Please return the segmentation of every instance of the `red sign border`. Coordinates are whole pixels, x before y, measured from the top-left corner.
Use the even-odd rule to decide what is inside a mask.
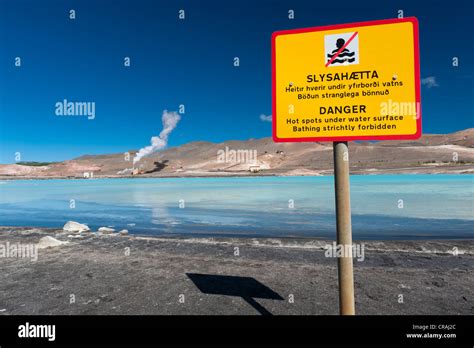
[[[416,17],[401,18],[370,21],[324,26],[278,31],[272,33],[271,41],[272,79],[272,134],[274,142],[306,142],[329,141],[343,141],[366,140],[411,140],[420,138],[422,134],[421,108],[420,73],[419,34],[418,21]],[[416,102],[419,107],[417,115],[417,130],[415,134],[397,135],[361,136],[320,137],[290,138],[278,138],[276,134],[276,56],[275,41],[277,36],[282,35],[294,34],[312,32],[336,29],[354,28],[359,27],[379,25],[395,23],[402,23],[405,22],[410,22],[413,24],[414,44],[414,58],[415,92]]]

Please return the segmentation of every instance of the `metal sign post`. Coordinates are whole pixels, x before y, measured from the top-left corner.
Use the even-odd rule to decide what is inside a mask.
[[[349,155],[347,142],[333,142],[334,168],[335,195],[336,211],[337,246],[343,250],[342,254],[338,259],[339,296],[340,310],[340,315],[355,315],[354,292],[353,267],[352,248],[352,235],[351,218],[350,195],[349,168]]]

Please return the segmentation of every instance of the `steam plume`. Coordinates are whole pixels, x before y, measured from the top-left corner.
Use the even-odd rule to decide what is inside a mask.
[[[151,145],[145,147],[139,150],[135,156],[133,160],[134,164],[141,160],[142,158],[162,149],[165,148],[168,142],[168,136],[176,127],[181,118],[179,114],[175,111],[171,112],[164,110],[162,116],[163,129],[158,136],[153,136],[151,139]]]

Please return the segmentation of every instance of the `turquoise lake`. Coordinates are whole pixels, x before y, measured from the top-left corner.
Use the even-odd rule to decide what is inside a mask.
[[[312,237],[335,238],[334,182],[332,176],[316,177],[275,177],[119,179],[59,180],[14,180],[0,181],[0,225],[17,226],[62,227],[66,221],[71,220],[87,224],[92,230],[104,226],[127,230],[131,233],[159,235],[258,237]],[[351,198],[353,233],[354,239],[421,239],[474,238],[474,175],[375,175],[355,176],[351,177]]]

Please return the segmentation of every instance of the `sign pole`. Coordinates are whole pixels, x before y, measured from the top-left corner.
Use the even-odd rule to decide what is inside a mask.
[[[343,252],[342,256],[338,257],[339,300],[340,306],[340,315],[355,315],[354,292],[353,265],[352,250],[352,235],[351,218],[350,195],[349,170],[349,155],[347,142],[333,142],[334,168],[335,193],[336,213],[337,243],[338,248],[342,248]]]

